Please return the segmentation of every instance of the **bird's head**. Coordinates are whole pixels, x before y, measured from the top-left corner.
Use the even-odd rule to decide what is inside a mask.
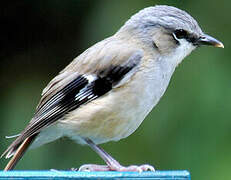
[[[217,47],[224,47],[222,43],[214,38],[204,33],[201,29],[196,20],[187,13],[186,12],[174,7],[163,5],[157,5],[159,6],[149,7],[144,9],[139,12],[131,17],[119,31],[128,31],[133,36],[141,41],[150,47],[152,46],[155,50],[159,51],[160,54],[165,55],[177,55],[180,62],[185,56],[187,56],[194,49],[199,46],[204,45],[209,45]]]

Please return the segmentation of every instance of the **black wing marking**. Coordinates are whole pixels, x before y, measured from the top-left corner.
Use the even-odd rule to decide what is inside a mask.
[[[93,100],[107,93],[123,79],[126,79],[126,76],[129,76],[130,72],[134,71],[138,66],[140,62],[141,58],[140,54],[136,54],[130,57],[128,61],[124,64],[120,65],[111,65],[109,68],[98,71],[95,75],[80,75],[55,94],[49,99],[40,107],[37,110],[33,119],[20,135],[8,148],[5,152],[13,152],[25,139],[34,135],[38,133],[43,129],[49,126],[69,112],[88,102]]]

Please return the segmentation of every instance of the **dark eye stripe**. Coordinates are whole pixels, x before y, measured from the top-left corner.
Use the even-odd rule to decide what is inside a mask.
[[[193,36],[188,36],[190,37],[186,38],[187,41],[194,44],[196,42],[197,38]]]
[[[185,38],[187,38],[188,34],[187,31],[186,31],[182,29],[177,29],[179,30],[175,30],[174,33],[176,37],[176,38],[180,39]]]
[[[190,34],[185,30],[181,29],[178,29],[173,32],[173,33],[177,39],[175,39],[178,43],[180,42],[176,40],[179,39],[184,39],[188,41],[189,42],[194,44],[196,42],[197,38],[194,36],[196,35]]]

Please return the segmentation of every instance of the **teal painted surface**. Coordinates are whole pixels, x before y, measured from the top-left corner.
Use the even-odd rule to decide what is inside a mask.
[[[165,180],[190,180],[190,174],[189,172],[184,170],[182,171],[167,171],[145,172],[140,173],[132,172],[83,172],[65,171],[51,170],[49,171],[7,171],[9,172],[0,171],[0,180],[9,180],[7,179],[16,180],[40,180],[38,179],[46,180],[50,179],[54,180],[69,179],[67,180],[76,179],[91,179],[96,180],[103,179],[101,180],[117,179],[121,179],[125,180],[125,179],[129,180],[133,179],[138,180],[144,179],[151,180],[158,180],[156,179]]]

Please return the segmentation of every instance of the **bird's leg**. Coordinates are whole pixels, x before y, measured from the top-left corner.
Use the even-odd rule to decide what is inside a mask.
[[[133,165],[126,167],[123,166],[113,158],[105,151],[100,147],[95,144],[94,143],[94,142],[89,139],[84,139],[89,146],[105,161],[107,165],[102,165],[90,164],[82,165],[79,169],[79,171],[134,171],[138,172],[147,171],[155,171],[154,167],[151,166],[147,164],[139,166]]]

